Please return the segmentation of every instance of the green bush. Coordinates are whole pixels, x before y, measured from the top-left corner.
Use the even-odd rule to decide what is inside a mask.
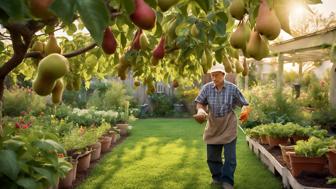
[[[335,129],[336,127],[336,109],[334,109],[330,107],[326,107],[326,108],[314,111],[312,114],[312,122],[317,125],[319,125],[325,128],[330,128],[330,127]]]
[[[29,112],[38,114],[40,112],[44,111],[46,107],[46,101],[44,97],[37,96],[31,89],[15,87],[4,91],[4,97],[3,111],[4,115],[11,116],[18,116],[23,112]]]
[[[173,113],[174,108],[173,103],[172,97],[162,94],[154,93],[156,94],[151,95],[150,97],[150,101],[152,109],[152,115],[155,117],[164,117],[171,116]]]

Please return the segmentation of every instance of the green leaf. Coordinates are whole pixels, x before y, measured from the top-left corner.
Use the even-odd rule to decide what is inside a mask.
[[[69,24],[73,22],[73,19],[75,10],[76,0],[55,0],[49,8],[51,10],[67,24]]]
[[[200,7],[206,12],[208,12],[210,7],[210,1],[208,0],[195,0]]]
[[[108,11],[104,4],[103,0],[78,0],[77,3],[79,13],[82,20],[84,24],[89,31],[91,35],[97,43],[100,47],[101,46],[103,39],[103,33],[106,27],[108,26],[109,22],[109,16]]]
[[[27,8],[24,0],[1,0],[0,3],[0,8],[11,18],[16,19],[14,20],[19,20],[23,19],[25,14],[28,13],[28,8]]]
[[[55,172],[46,168],[34,167],[33,166],[33,170],[34,170],[44,178],[49,182],[47,183],[55,183],[54,175],[53,175],[54,173],[52,172]]]
[[[129,15],[133,13],[135,7],[134,2],[134,0],[122,0],[121,2],[126,11],[127,14]]]
[[[65,153],[64,149],[61,145],[54,141],[49,139],[40,139],[42,140],[35,141],[34,140],[33,145],[42,150],[47,151],[56,151],[60,153]]]
[[[36,180],[29,178],[20,178],[15,182],[20,186],[21,186],[26,189],[34,189],[38,188],[37,182],[34,181]]]
[[[20,170],[16,160],[16,155],[13,151],[9,150],[1,150],[0,153],[0,173],[1,173],[7,176],[13,180],[17,180],[16,179]]]

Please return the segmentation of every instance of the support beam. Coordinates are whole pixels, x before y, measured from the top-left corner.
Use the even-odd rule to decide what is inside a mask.
[[[336,27],[332,27],[334,28],[329,28],[324,30],[313,33],[298,37],[285,41],[274,44],[270,46],[270,50],[274,53],[289,53],[302,51],[315,49],[319,48],[328,47],[332,45],[336,42]]]
[[[280,54],[278,56],[278,63],[277,78],[276,88],[281,91],[283,87],[283,75],[284,65],[283,56],[284,55]]]
[[[330,79],[331,77],[330,90],[330,103],[332,108],[336,108],[336,63],[335,60],[331,69],[331,75]]]

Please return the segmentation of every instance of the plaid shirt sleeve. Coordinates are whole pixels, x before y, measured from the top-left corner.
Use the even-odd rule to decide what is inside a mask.
[[[238,107],[247,106],[249,105],[247,101],[246,100],[243,95],[237,87],[234,94],[234,106],[240,106]]]
[[[198,96],[196,97],[195,102],[196,102],[200,103],[204,105],[208,105],[207,93],[208,93],[206,85],[204,85],[201,90]]]

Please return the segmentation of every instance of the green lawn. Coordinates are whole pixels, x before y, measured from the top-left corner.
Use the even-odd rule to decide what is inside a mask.
[[[103,160],[95,167],[86,181],[78,187],[82,189],[113,189],[135,188],[144,189],[208,189],[211,178],[206,162],[206,146],[202,140],[202,136],[203,126],[198,124],[193,119],[148,119],[146,120],[139,120],[131,125],[134,125],[131,136],[105,156]],[[246,143],[244,134],[240,131],[237,146],[237,158],[238,164],[235,176],[235,189],[281,189],[281,183],[279,179],[274,177],[249,149]]]

